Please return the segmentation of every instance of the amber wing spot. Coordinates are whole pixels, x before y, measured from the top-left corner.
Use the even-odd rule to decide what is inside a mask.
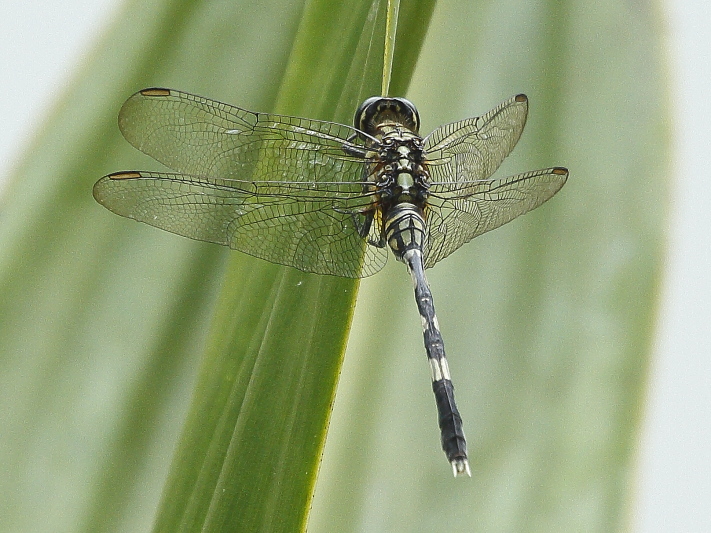
[[[169,89],[159,88],[149,88],[140,91],[140,94],[144,96],[169,96],[171,92]]]
[[[107,177],[113,180],[126,179],[133,179],[142,177],[142,174],[138,172],[115,172],[117,173],[109,174]]]

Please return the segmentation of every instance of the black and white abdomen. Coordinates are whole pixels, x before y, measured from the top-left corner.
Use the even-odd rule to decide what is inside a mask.
[[[411,203],[402,202],[393,206],[387,211],[385,221],[385,237],[396,258],[406,264],[413,281],[416,302],[422,323],[425,347],[432,374],[432,385],[438,411],[438,422],[441,433],[441,444],[452,466],[454,475],[471,475],[467,457],[466,441],[462,426],[462,420],[457,408],[454,396],[454,391],[446,358],[443,339],[441,335],[431,292],[424,273],[424,261],[427,251],[427,227],[420,208]]]

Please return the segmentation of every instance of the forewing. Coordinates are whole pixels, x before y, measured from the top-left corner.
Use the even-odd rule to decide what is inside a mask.
[[[357,130],[344,125],[302,118],[252,112],[236,107],[190,94],[168,89],[146,89],[131,96],[124,104],[119,114],[119,126],[125,138],[134,146],[177,172],[198,176],[249,181],[346,181],[362,179],[362,160],[352,154],[363,149],[349,141],[348,137],[359,138]]]
[[[520,94],[504,102],[483,116],[444,125],[434,130],[424,141],[424,148],[432,182],[466,182],[484,179],[492,175],[517,143],[525,125],[528,107],[527,96]]]
[[[103,177],[94,185],[94,196],[99,203],[116,213],[189,238],[221,244],[269,261],[294,267],[307,272],[355,278],[371,275],[381,269],[387,259],[386,250],[367,244],[374,241],[377,230],[374,223],[370,237],[361,236],[371,198],[362,192],[362,184],[345,182],[321,184],[318,188],[300,182],[255,182],[152,172],[122,172]]]
[[[448,183],[433,183],[430,189],[430,195],[426,214],[429,231],[428,252],[425,258],[425,267],[429,268],[456,250],[463,244],[484,233],[498,227],[539,206],[556,194],[567,180],[568,172],[565,168],[555,167],[497,179],[489,179],[456,184]]]

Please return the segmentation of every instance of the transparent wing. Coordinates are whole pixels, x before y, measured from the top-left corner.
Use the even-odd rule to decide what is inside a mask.
[[[302,118],[251,112],[243,109],[175,90],[154,88],[141,91],[130,97],[121,108],[119,115],[119,126],[125,138],[134,146],[177,172],[198,176],[206,176],[249,181],[310,181],[317,182],[358,180],[362,178],[364,160],[352,154],[362,152],[362,147],[348,141],[358,131],[345,125]],[[354,138],[364,138],[362,133]]]
[[[493,174],[517,143],[525,125],[528,107],[528,101],[526,95],[520,94],[504,102],[483,116],[444,125],[434,130],[424,141],[424,148],[432,182],[471,182],[487,178]]]
[[[222,244],[268,261],[295,267],[304,271],[352,278],[368,276],[380,270],[387,260],[387,250],[367,244],[379,240],[378,224],[368,222],[372,198],[363,192],[363,184],[358,182],[341,182],[321,183],[317,189],[312,183],[290,182],[259,182],[152,172],[122,172],[103,177],[94,185],[94,196],[99,203],[116,213],[189,238]],[[369,229],[369,235],[362,236]]]
[[[565,168],[555,167],[497,179],[489,179],[458,183],[432,183],[426,216],[429,230],[428,243],[425,259],[425,267],[429,268],[456,250],[463,244],[484,233],[498,227],[539,206],[557,193],[567,180],[568,172]]]

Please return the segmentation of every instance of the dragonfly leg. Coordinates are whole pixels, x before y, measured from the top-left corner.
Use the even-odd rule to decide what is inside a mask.
[[[336,212],[349,215],[358,234],[361,238],[366,238],[370,232],[374,218],[374,213],[372,209],[362,210],[351,210],[334,207],[333,208]],[[368,243],[381,248],[385,246],[385,242],[382,236],[379,242],[368,241]]]

